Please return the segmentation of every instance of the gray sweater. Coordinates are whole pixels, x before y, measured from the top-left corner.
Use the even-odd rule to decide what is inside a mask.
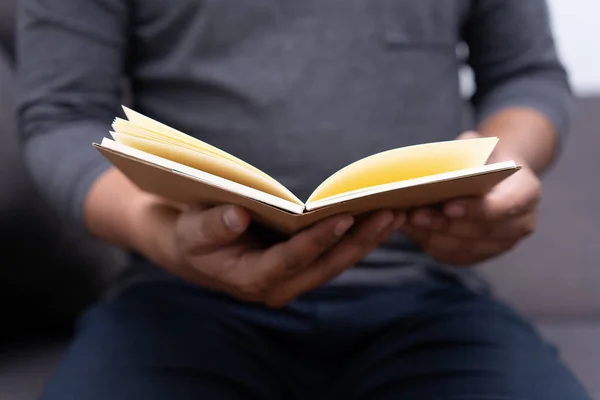
[[[121,112],[124,82],[128,80],[133,108],[232,153],[269,173],[304,200],[325,177],[356,159],[394,147],[455,138],[463,129],[463,102],[459,88],[458,70],[467,62],[475,73],[477,91],[471,100],[478,121],[503,108],[513,106],[533,107],[549,117],[561,138],[568,130],[570,119],[570,91],[565,71],[557,57],[549,25],[547,6],[543,0],[253,0],[23,0],[20,13],[18,51],[22,96],[19,107],[21,134],[29,167],[39,186],[61,215],[81,224],[83,200],[91,184],[110,164],[90,145],[108,135],[112,119]],[[377,277],[377,270],[385,270],[384,279],[389,280],[390,268],[428,265],[432,262],[405,238],[396,236],[358,265],[360,281]],[[470,51],[464,60],[457,48],[465,43]]]

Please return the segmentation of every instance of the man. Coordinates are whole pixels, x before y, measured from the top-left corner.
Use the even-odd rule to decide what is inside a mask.
[[[557,59],[544,0],[418,1],[368,0],[163,0],[127,1],[24,0],[20,15],[19,52],[23,97],[19,109],[27,159],[40,187],[61,213],[94,235],[131,250],[135,260],[130,273],[107,299],[84,314],[69,352],[45,391],[44,399],[226,399],[335,398],[396,399],[584,399],[588,396],[552,350],[523,319],[492,297],[467,267],[509,250],[534,229],[540,186],[538,177],[554,159],[569,125],[570,93],[565,71]],[[110,123],[119,112],[124,79],[130,83],[132,108],[233,153],[265,171],[302,197],[333,171],[365,155],[399,146],[471,136],[497,136],[501,139],[493,159],[514,159],[524,168],[482,198],[457,199],[439,207],[416,210],[383,210],[361,219],[339,214],[286,240],[267,241],[268,233],[256,229],[243,209],[227,205],[178,210],[165,201],[141,192],[110,165],[91,145],[108,134]],[[456,47],[466,42],[478,89],[472,99],[477,123],[475,132],[463,133]]]

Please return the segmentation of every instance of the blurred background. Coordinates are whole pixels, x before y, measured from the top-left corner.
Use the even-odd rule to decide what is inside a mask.
[[[568,68],[576,97],[574,125],[561,158],[544,178],[544,192],[538,231],[512,252],[481,267],[480,271],[488,278],[499,295],[535,321],[544,335],[556,345],[561,355],[583,381],[594,397],[600,399],[600,181],[597,163],[600,145],[600,26],[597,22],[600,14],[600,4],[592,0],[549,0],[558,48]],[[25,169],[16,138],[13,108],[17,91],[14,78],[14,0],[0,0],[0,322],[0,400],[35,399],[44,381],[60,357],[70,333],[74,318],[91,302],[97,299],[104,286],[121,271],[127,260],[123,254],[64,225],[46,205],[33,186]],[[462,77],[465,96],[473,89],[469,71],[465,70]]]

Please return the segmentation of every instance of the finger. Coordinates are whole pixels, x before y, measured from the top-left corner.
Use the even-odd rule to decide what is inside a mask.
[[[265,251],[257,262],[258,268],[254,273],[268,281],[280,280],[296,273],[314,261],[341,239],[354,223],[354,218],[346,215],[330,218],[294,236],[287,241],[277,244]]]
[[[459,219],[461,220],[451,220],[444,231],[447,234],[466,239],[476,239],[489,237],[494,228],[494,224],[484,220]]]
[[[519,216],[499,221],[471,220],[453,220],[449,222],[444,232],[453,235],[464,238],[475,239],[481,239],[485,238],[496,239],[520,239],[529,235],[535,231],[537,215],[534,211]]]
[[[527,213],[538,204],[541,198],[541,186],[539,180],[531,170],[523,169],[497,185],[487,194],[481,197],[474,197],[458,199],[453,201],[447,202],[444,207],[444,214],[449,218],[464,218],[494,220],[498,220],[518,216]]]
[[[273,286],[278,282],[301,268],[336,242],[353,223],[353,218],[348,216],[340,216],[327,219],[300,233],[286,241],[273,246],[267,250],[259,249],[249,249],[241,243],[218,250],[210,255],[212,265],[218,266],[218,270],[211,273],[213,277],[224,283],[230,293],[234,293],[236,297],[248,301],[262,302]],[[239,247],[240,251],[235,250]]]
[[[474,203],[482,202],[482,198],[476,198],[461,198],[456,200],[448,201],[443,207],[443,212],[446,217],[450,219],[459,219],[467,217],[473,217],[474,212],[471,210],[475,207],[480,207],[480,204],[471,204]]]
[[[531,212],[521,216],[501,222],[492,226],[492,228],[488,236],[490,239],[507,240],[520,240],[532,234],[535,230],[537,223],[537,212]]]
[[[442,213],[431,208],[420,208],[411,212],[408,217],[411,225],[420,228],[425,228],[435,230],[445,229],[447,219],[445,217]]]
[[[433,233],[433,231],[428,229],[414,227],[409,224],[404,224],[399,230],[400,233],[408,237],[416,243],[422,248],[423,248],[429,240],[429,238]]]
[[[429,231],[421,229],[412,228],[408,229],[403,228],[407,235],[413,240],[428,254],[438,261],[455,265],[467,265],[471,263],[472,256],[469,250],[473,240],[466,238],[462,238],[446,233]]]
[[[386,233],[387,229],[392,229],[394,222],[394,213],[386,210],[377,213],[361,223],[330,252],[322,259],[318,261],[320,265],[327,268],[332,269],[337,266],[345,266],[357,261],[369,249],[377,245],[382,235]]]
[[[537,207],[541,199],[541,186],[539,180],[528,171],[519,171],[514,176],[498,185],[485,198],[485,212],[493,216],[497,215],[499,219],[520,216],[530,212]],[[517,179],[519,173],[522,173],[521,178]]]
[[[484,219],[486,203],[485,202],[485,197],[464,197],[456,200],[448,201],[443,208],[443,212],[446,217],[450,219]]]
[[[235,241],[248,227],[250,222],[250,218],[247,212],[242,208],[235,206],[218,206],[209,209],[195,208],[182,213],[177,223],[177,236],[185,251],[192,255],[202,254]]]
[[[480,138],[483,136],[482,135],[474,131],[466,131],[459,135],[457,139],[460,140],[466,140],[471,139]]]
[[[434,232],[429,238],[425,246],[425,250],[428,252],[433,252],[437,251],[442,252],[457,252],[464,251],[469,248],[470,243],[470,239],[463,238],[448,234],[444,233],[440,233]]]
[[[382,211],[361,223],[357,225],[353,231],[345,237],[333,248],[308,268],[289,281],[285,281],[273,291],[267,300],[268,305],[276,307],[286,304],[289,300],[330,280],[362,259],[383,241],[407,219],[403,213],[393,213],[389,211]]]
[[[463,198],[447,202],[444,206],[444,215],[451,220],[462,219],[497,221],[504,219],[511,218],[527,213],[539,203],[539,198],[536,194],[522,193],[511,193],[503,190],[497,192],[493,191],[484,197],[479,197]]]
[[[428,241],[424,246],[424,251],[437,261],[445,264],[457,266],[470,266],[482,261],[487,258],[487,254],[476,254],[473,250],[475,245],[474,241],[470,239],[460,238],[448,235],[435,234],[430,237]]]
[[[473,256],[467,249],[470,244],[470,240],[438,232],[429,231],[421,229],[411,228],[407,229],[403,228],[407,235],[413,240],[428,254],[434,259],[442,263],[459,266],[470,265],[473,261]]]

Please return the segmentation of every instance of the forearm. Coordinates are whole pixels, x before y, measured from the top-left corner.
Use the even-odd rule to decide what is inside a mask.
[[[514,158],[518,162],[524,162],[536,173],[542,173],[553,160],[556,153],[558,144],[557,135],[552,123],[541,113],[534,109],[522,107],[514,107],[500,110],[479,123],[478,132],[485,136],[494,136],[499,138],[498,149],[494,156],[501,158]]]
[[[97,237],[143,255],[159,265],[168,266],[172,261],[172,255],[174,250],[170,245],[174,239],[170,238],[179,211],[171,204],[150,194],[143,192],[133,184],[117,169],[111,168],[95,181],[84,201],[84,225],[89,232]]]
[[[572,95],[567,72],[557,54],[551,29],[549,11],[545,0],[487,0],[473,3],[472,13],[463,30],[464,38],[470,49],[468,62],[473,69],[476,83],[476,92],[472,98],[478,130],[484,135],[499,137],[498,151],[494,156],[504,155],[525,163],[537,173],[543,172],[556,157],[570,128],[572,113]]]

